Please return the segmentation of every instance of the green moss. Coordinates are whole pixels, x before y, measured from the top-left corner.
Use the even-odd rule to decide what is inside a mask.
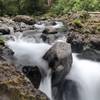
[[[5,45],[4,40],[4,38],[0,36],[0,45],[4,46]]]
[[[97,29],[100,33],[100,26],[97,26]]]
[[[80,19],[75,19],[74,21],[73,19],[73,24],[78,27],[81,28],[83,26],[82,23]]]

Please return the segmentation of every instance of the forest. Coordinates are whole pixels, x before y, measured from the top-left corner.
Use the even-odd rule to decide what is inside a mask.
[[[44,14],[49,12],[53,14],[60,15],[65,14],[69,12],[84,11],[100,11],[100,0],[0,0],[0,15],[2,16],[7,15],[12,16],[20,14],[21,15],[39,15]]]

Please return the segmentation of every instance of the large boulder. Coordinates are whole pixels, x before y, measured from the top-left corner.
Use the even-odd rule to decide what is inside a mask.
[[[34,24],[35,21],[34,20],[32,17],[24,15],[18,15],[14,17],[13,20],[13,21],[18,22],[23,22],[30,25]]]
[[[69,44],[65,42],[64,42],[60,41],[62,42],[58,41],[60,42],[55,43],[47,52],[43,57],[43,59],[44,59],[48,62],[49,66],[52,70],[52,85],[54,86],[58,84],[65,78],[66,74],[68,74],[68,73],[70,70],[72,63],[72,55],[71,48],[70,44]]]
[[[7,27],[0,27],[0,33],[4,35],[6,35],[10,34],[10,29]]]
[[[35,89],[34,87],[28,79],[22,74],[16,71],[15,66],[12,65],[7,63],[8,62],[3,61],[1,62],[0,60],[0,100],[48,100],[46,96],[41,92]]]

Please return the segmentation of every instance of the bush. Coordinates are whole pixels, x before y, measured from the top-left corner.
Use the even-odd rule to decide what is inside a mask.
[[[100,0],[56,0],[55,5],[54,3],[51,9],[52,12],[53,10],[53,13],[60,14],[64,14],[71,11],[100,11]]]

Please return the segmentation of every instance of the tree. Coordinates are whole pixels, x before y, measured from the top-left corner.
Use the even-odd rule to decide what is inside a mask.
[[[52,3],[52,0],[48,0],[48,6],[50,7]]]
[[[0,0],[0,16],[3,16],[5,12],[5,8],[4,4],[2,0]]]

